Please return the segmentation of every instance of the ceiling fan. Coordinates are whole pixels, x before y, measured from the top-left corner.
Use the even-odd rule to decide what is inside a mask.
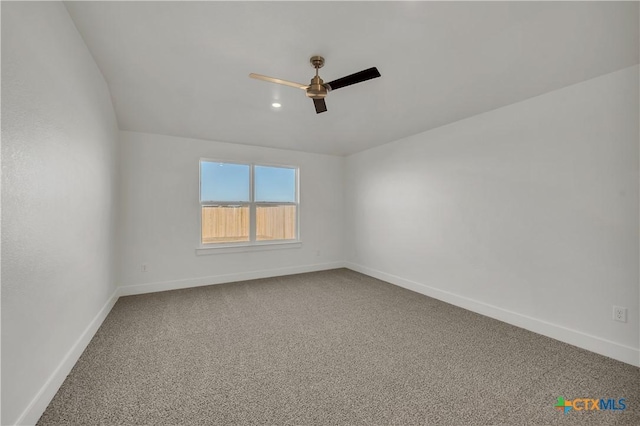
[[[371,79],[380,77],[381,75],[375,66],[373,67],[326,83],[319,77],[318,70],[323,67],[325,61],[322,56],[312,56],[310,59],[311,65],[316,69],[316,75],[311,80],[309,85],[302,84],[280,79],[253,73],[249,75],[252,78],[293,87],[305,90],[307,97],[312,98],[315,107],[316,113],[321,113],[327,111],[325,99],[329,91],[336,90],[340,88],[363,82]]]

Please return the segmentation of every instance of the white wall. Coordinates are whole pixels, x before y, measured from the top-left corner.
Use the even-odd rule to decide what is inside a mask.
[[[119,283],[123,285],[123,294],[127,294],[193,286],[336,267],[343,259],[343,176],[344,158],[324,155],[133,132],[121,132],[120,158],[121,164],[121,219],[120,224]],[[199,158],[209,158],[234,161],[295,165],[300,167],[300,229],[302,248],[207,255],[195,255],[200,239],[199,218]],[[142,272],[141,264],[148,265],[148,272]]]
[[[117,125],[106,83],[61,2],[44,3],[2,2],[2,360],[2,424],[34,423],[40,415],[110,307],[115,288],[114,270],[117,138]]]
[[[634,364],[639,365],[639,233],[639,194],[638,65],[350,156],[346,164],[346,253],[348,266],[447,301]],[[612,321],[612,304],[630,308],[627,324]]]

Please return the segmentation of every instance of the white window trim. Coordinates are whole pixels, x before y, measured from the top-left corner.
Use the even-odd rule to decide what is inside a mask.
[[[302,247],[300,224],[300,172],[298,166],[268,163],[246,162],[205,158],[199,158],[199,173],[198,178],[199,182],[198,199],[198,243],[196,247],[196,255],[202,255],[256,251],[298,248]],[[201,171],[202,162],[213,162],[246,165],[250,166],[249,195],[249,202],[227,202],[223,203],[212,201],[203,203],[200,199],[202,191]],[[226,204],[241,205],[248,205],[250,210],[249,241],[202,244],[202,207],[209,205],[213,206]],[[275,202],[256,202],[254,191],[254,166],[290,168],[295,170],[295,185],[296,203],[286,202],[281,203]],[[296,239],[256,241],[256,209],[257,205],[296,205]]]
[[[196,255],[210,255],[230,253],[237,253],[257,251],[288,249],[302,248],[302,242],[298,240],[276,240],[279,242],[266,241],[268,242],[258,242],[254,244],[241,244],[227,245],[223,244],[213,247],[203,246],[196,248]]]

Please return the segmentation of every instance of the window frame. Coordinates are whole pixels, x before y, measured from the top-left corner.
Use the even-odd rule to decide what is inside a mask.
[[[300,171],[299,166],[259,162],[249,162],[208,158],[200,158],[198,164],[198,180],[199,184],[198,195],[198,225],[198,239],[197,254],[209,254],[211,250],[230,249],[229,252],[244,251],[243,249],[270,249],[296,247],[301,247],[300,228]],[[249,166],[249,202],[243,201],[224,202],[212,200],[201,201],[202,189],[202,162],[226,163]],[[230,206],[232,205],[249,206],[249,241],[210,243],[202,243],[202,208],[210,206]],[[255,166],[287,168],[295,170],[295,202],[255,202]],[[257,206],[279,206],[281,205],[292,205],[296,206],[295,224],[296,228],[296,234],[294,239],[263,240],[257,240]]]

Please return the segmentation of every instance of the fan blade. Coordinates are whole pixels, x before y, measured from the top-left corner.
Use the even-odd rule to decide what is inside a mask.
[[[326,104],[324,99],[313,99],[313,102],[315,107],[316,113],[320,114],[318,113],[326,112],[327,110]]]
[[[345,77],[340,78],[326,84],[325,85],[330,90],[336,90],[340,88],[348,86],[375,78],[382,77],[376,67],[373,67],[368,69],[355,73]]]
[[[304,84],[298,83],[262,75],[253,73],[248,76],[255,79],[256,79],[274,83],[279,84],[285,85],[297,88],[306,90],[309,86]]]

